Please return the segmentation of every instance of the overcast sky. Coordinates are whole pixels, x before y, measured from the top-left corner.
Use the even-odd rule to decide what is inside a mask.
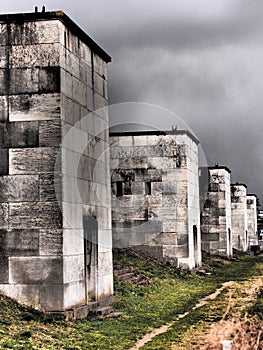
[[[113,61],[109,66],[109,85],[110,103],[138,101],[152,103],[168,109],[182,118],[192,129],[199,138],[210,165],[217,163],[227,165],[232,171],[232,182],[238,181],[248,184],[248,192],[259,194],[263,206],[263,188],[262,184],[263,168],[263,117],[263,0],[133,0],[129,1],[119,0],[67,1],[49,0],[42,3],[29,0],[20,1],[8,0],[1,0],[1,13],[33,11],[35,4],[40,7],[44,4],[48,10],[62,9],[113,57]],[[170,122],[164,121],[164,128],[171,128]]]

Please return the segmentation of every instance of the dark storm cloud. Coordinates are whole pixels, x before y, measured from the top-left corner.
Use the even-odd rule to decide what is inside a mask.
[[[161,105],[180,115],[190,126],[200,139],[210,164],[220,162],[232,168],[232,181],[247,182],[249,192],[263,194],[261,174],[263,174],[263,140],[262,136],[263,124],[262,112],[263,108],[263,23],[262,19],[263,7],[263,0],[162,0],[134,0],[130,1],[116,0],[98,0],[91,2],[77,1],[73,2],[56,0],[45,0],[47,10],[62,9],[112,55],[113,61],[109,66],[109,86],[110,102],[141,101]],[[32,11],[36,3],[31,0],[20,2],[13,0],[2,0],[1,5],[1,12]],[[164,119],[164,128],[172,126],[167,124]]]

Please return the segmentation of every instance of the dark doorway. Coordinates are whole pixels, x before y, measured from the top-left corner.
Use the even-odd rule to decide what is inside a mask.
[[[85,270],[86,292],[86,297],[87,301],[95,301],[97,293],[97,279],[98,257],[98,222],[96,218],[91,215],[83,215],[84,241],[84,258]]]
[[[194,250],[194,254],[195,266],[198,266],[198,233],[197,226],[195,225],[193,225],[193,234]]]
[[[231,235],[232,237],[231,233],[231,230],[232,229],[228,228],[228,243],[229,255],[232,255],[232,239]]]

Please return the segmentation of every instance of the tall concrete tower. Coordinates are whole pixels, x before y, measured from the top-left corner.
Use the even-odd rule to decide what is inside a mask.
[[[108,151],[108,113],[104,107],[108,105],[107,84],[107,64],[112,58],[101,48],[62,11],[4,15],[0,15],[0,290],[19,301],[47,311],[62,311],[98,301],[111,295],[113,291],[111,235],[110,184]]]
[[[209,183],[207,197],[201,215],[202,248],[205,251],[212,254],[227,256],[232,255],[232,235],[231,212],[230,176],[231,172],[227,167],[223,166],[208,167],[208,179]]]
[[[248,237],[248,246],[254,245],[258,245],[258,239],[257,220],[257,196],[254,194],[247,194],[246,198],[247,200],[247,217]]]
[[[125,247],[130,246],[164,262],[168,262],[175,266],[191,269],[201,265],[200,209],[199,202],[198,161],[198,140],[187,130],[174,130],[172,131],[150,131],[116,132],[110,134],[111,146],[112,213],[113,227],[113,241],[116,246]]]
[[[247,186],[244,184],[237,183],[231,185],[231,197],[232,217],[233,239],[233,247],[238,250],[243,251],[247,251],[249,242],[248,237],[247,209],[247,201],[246,197],[247,193]]]

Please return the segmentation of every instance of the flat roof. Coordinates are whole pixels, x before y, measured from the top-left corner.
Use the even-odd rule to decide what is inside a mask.
[[[151,130],[147,131],[123,131],[117,132],[119,131],[110,132],[110,137],[114,137],[133,136],[138,136],[157,135],[155,136],[164,135],[186,135],[190,138],[197,144],[199,144],[200,143],[198,139],[190,132],[187,130]]]
[[[252,196],[257,198],[258,196],[255,194],[250,194],[250,193],[246,195],[247,197]]]
[[[243,187],[247,188],[247,185],[243,183],[234,183],[236,184],[231,184],[231,186],[245,186]]]
[[[209,166],[208,169],[210,170],[223,169],[230,173],[231,175],[231,170],[226,166],[216,165],[214,166]]]
[[[106,63],[111,62],[111,57],[91,38],[87,34],[84,30],[83,30],[61,10],[57,10],[59,11],[41,12],[20,13],[8,14],[0,14],[0,22],[13,23],[29,22],[33,21],[54,20],[59,20],[68,27],[71,31],[94,51],[99,57],[103,59]]]

